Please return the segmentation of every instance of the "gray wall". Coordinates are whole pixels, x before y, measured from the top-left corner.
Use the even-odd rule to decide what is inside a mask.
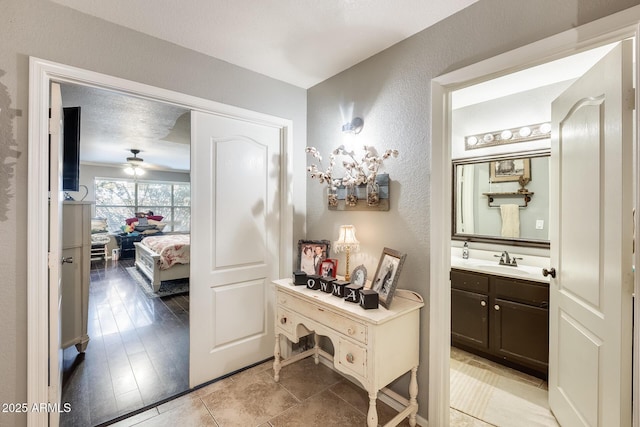
[[[29,55],[143,83],[293,120],[295,169],[292,180],[303,185],[294,185],[294,242],[304,237],[305,195],[304,151],[306,132],[306,91],[302,89],[159,40],[82,14],[49,1],[37,0],[0,0],[0,237],[0,341],[0,402],[26,402],[27,358],[27,212],[28,153],[27,148]],[[0,426],[26,425],[26,416],[0,413]]]
[[[400,158],[386,161],[384,168],[391,178],[391,210],[387,212],[327,212],[323,195],[324,189],[317,181],[307,181],[307,238],[336,240],[340,223],[356,225],[362,250],[350,259],[353,266],[363,263],[372,275],[384,245],[408,254],[398,287],[415,290],[423,296],[428,304],[429,286],[445,286],[445,284],[429,284],[430,186],[439,184],[430,180],[430,157],[432,142],[430,138],[430,82],[434,77],[544,38],[638,4],[631,0],[538,0],[534,1],[496,0],[481,0],[452,17],[317,85],[308,91],[308,145],[317,147],[326,158],[331,150],[341,143],[340,126],[353,116],[361,116],[366,123],[357,140],[381,149],[394,147],[400,150]],[[426,418],[428,397],[428,307],[422,310],[421,347],[419,377],[419,413]],[[392,386],[406,396],[407,376]],[[343,274],[344,257],[340,256],[339,272]]]

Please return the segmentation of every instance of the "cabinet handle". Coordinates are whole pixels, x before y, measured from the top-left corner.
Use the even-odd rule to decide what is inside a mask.
[[[495,310],[498,311],[500,310],[500,306],[497,304],[495,304],[494,307]]]
[[[285,324],[287,323],[287,319],[286,317],[282,317],[280,320],[281,324]]]
[[[345,358],[347,362],[352,364],[354,361],[354,356],[350,353],[348,353]]]
[[[552,268],[548,270],[545,268],[543,268],[542,273],[544,277],[546,277],[550,275],[553,278],[557,277],[556,276],[556,272],[555,268]]]
[[[73,263],[73,257],[63,257],[62,259],[62,263]]]
[[[480,304],[483,308],[484,307],[487,305],[486,301],[481,301]]]
[[[350,328],[349,327],[347,331],[349,335],[354,335],[355,331],[354,329]]]

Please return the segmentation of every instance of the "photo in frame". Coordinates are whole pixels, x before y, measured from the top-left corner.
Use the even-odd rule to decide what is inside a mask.
[[[490,183],[503,182],[509,182],[513,181],[518,182],[521,176],[526,179],[531,179],[530,162],[530,158],[525,158],[521,159],[508,159],[490,162]]]
[[[400,252],[389,248],[384,248],[375,274],[372,281],[372,289],[378,293],[380,303],[384,308],[389,308],[396,288],[402,267],[406,258],[406,254]]]
[[[337,259],[327,258],[321,262],[320,270],[318,274],[321,276],[326,277],[336,278],[337,271],[338,261]]]
[[[310,275],[319,274],[322,262],[330,256],[330,240],[298,240],[298,258],[297,269],[301,270]]]
[[[350,283],[361,286],[366,287],[367,283],[366,278],[367,280],[367,270],[364,265],[358,265],[353,271],[350,276]]]

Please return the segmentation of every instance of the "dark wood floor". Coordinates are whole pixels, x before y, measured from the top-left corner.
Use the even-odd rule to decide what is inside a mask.
[[[90,340],[85,354],[79,354],[74,346],[64,349],[64,361],[62,402],[70,402],[72,411],[61,414],[61,426],[95,426],[188,390],[189,344],[189,299],[188,294],[149,299],[135,282],[131,280],[125,268],[133,265],[133,260],[121,260],[116,262],[108,261],[92,261],[89,301],[88,332]]]

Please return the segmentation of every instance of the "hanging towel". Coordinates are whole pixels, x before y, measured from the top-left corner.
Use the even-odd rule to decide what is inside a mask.
[[[516,204],[504,204],[500,205],[502,221],[502,228],[501,233],[502,237],[511,238],[518,238],[520,234],[519,206]]]

